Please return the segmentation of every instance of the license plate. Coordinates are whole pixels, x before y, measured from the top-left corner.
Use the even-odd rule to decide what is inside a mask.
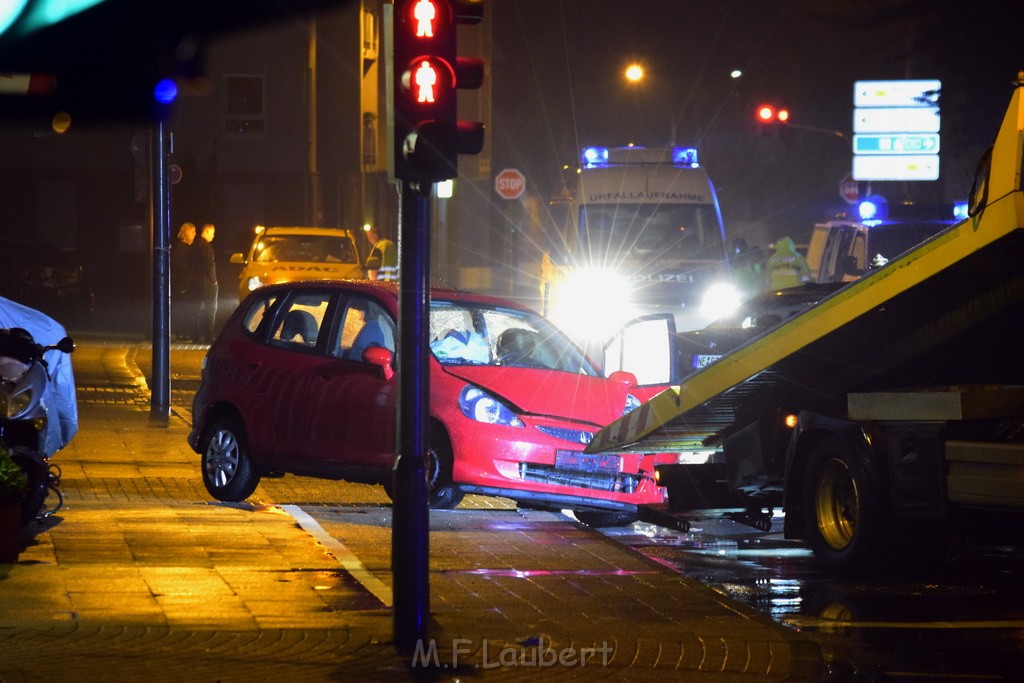
[[[621,472],[621,457],[617,455],[595,454],[586,454],[578,452],[558,450],[556,454],[555,468],[560,469],[588,472]]]
[[[721,358],[721,355],[703,354],[694,354],[692,360],[692,365],[693,369],[701,369]]]

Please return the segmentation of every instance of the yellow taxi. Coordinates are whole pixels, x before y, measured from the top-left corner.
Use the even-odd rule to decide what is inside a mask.
[[[311,227],[272,227],[256,226],[254,240],[247,254],[235,253],[230,256],[230,263],[243,265],[239,285],[239,300],[243,299],[250,292],[264,285],[296,281],[338,279],[365,279],[365,273],[358,251],[353,232],[346,229]]]

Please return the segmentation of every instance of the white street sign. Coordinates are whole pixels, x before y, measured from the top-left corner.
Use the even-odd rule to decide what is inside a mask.
[[[938,133],[940,129],[939,107],[911,108],[900,108],[856,108],[854,112],[853,133]]]
[[[855,81],[854,107],[927,107],[936,106],[938,102],[938,96],[941,86],[941,80],[891,80],[887,81]]]
[[[853,178],[859,181],[920,180],[924,181],[937,180],[939,176],[939,155],[856,155],[853,159]]]

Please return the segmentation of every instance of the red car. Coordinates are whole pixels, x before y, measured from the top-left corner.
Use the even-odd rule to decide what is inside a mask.
[[[581,521],[601,526],[633,520],[637,503],[663,503],[663,490],[653,480],[653,455],[588,455],[581,452],[596,431],[640,403],[630,392],[637,380],[628,371],[605,376],[568,337],[541,316],[511,301],[462,292],[434,290],[430,301],[430,504],[436,508],[453,508],[466,493],[504,496],[530,507],[573,509]],[[390,492],[395,449],[397,381],[394,371],[397,310],[396,283],[334,281],[288,283],[261,288],[244,299],[206,356],[201,385],[194,398],[190,446],[201,455],[204,484],[215,499],[238,502],[251,495],[262,477],[286,473],[383,485]]]

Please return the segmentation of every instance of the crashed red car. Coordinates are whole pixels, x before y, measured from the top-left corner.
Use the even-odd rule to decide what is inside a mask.
[[[389,494],[395,453],[397,381],[394,370],[398,290],[393,283],[336,281],[292,283],[262,287],[243,300],[206,356],[201,385],[194,398],[190,446],[201,455],[204,484],[213,498],[239,502],[252,495],[262,477],[286,473],[383,485]],[[543,317],[511,301],[463,292],[434,290],[430,301],[430,504],[436,508],[454,508],[466,493],[504,496],[526,506],[573,510],[588,524],[614,524],[632,520],[638,504],[663,502],[663,491],[653,480],[653,455],[591,455],[581,452],[595,432],[640,403],[630,392],[637,380],[628,371],[605,376],[572,341]]]

